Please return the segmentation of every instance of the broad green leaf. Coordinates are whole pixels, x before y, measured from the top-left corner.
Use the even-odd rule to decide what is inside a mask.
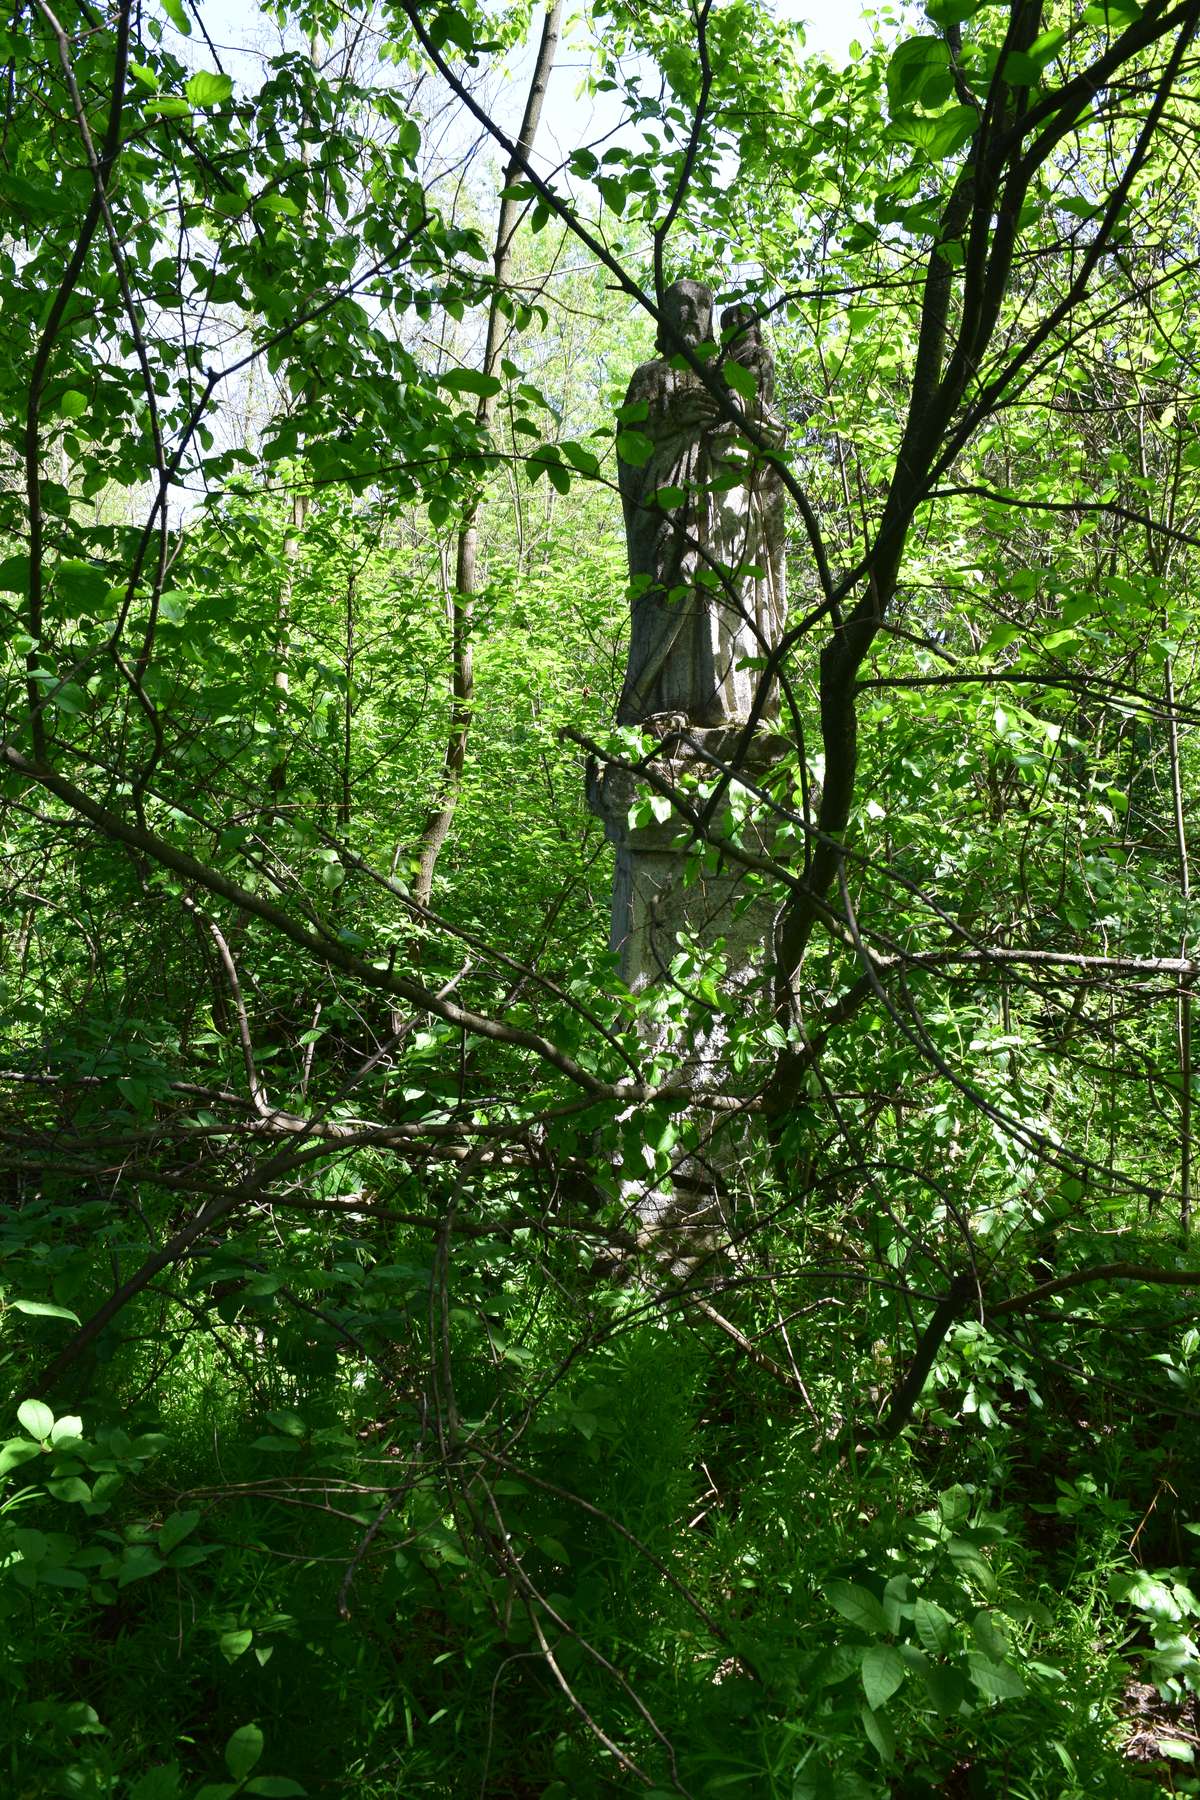
[[[953,1618],[936,1603],[919,1598],[914,1609],[914,1623],[917,1634],[923,1647],[932,1654],[947,1655],[953,1647]]]
[[[972,1635],[979,1651],[986,1657],[994,1662],[1001,1663],[1007,1660],[1009,1649],[1007,1637],[988,1612],[979,1612],[972,1623]]]
[[[246,1793],[267,1797],[266,1800],[290,1800],[290,1797],[306,1795],[307,1789],[289,1778],[274,1776],[258,1776],[251,1779],[246,1785]]]
[[[889,1720],[884,1715],[878,1714],[868,1705],[862,1708],[860,1713],[867,1738],[885,1765],[889,1764],[895,1759],[896,1743],[895,1732]]]
[[[165,1566],[161,1559],[151,1547],[139,1544],[128,1551],[117,1573],[117,1587],[122,1588],[136,1581],[153,1575],[158,1572]]]
[[[166,1556],[193,1531],[200,1520],[201,1514],[197,1509],[170,1514],[160,1529],[157,1547],[160,1555]]]
[[[17,1416],[20,1423],[33,1437],[42,1440],[49,1438],[54,1422],[54,1413],[43,1401],[31,1399],[22,1402],[17,1410]]]
[[[227,1767],[232,1777],[239,1781],[244,1779],[259,1761],[263,1753],[264,1741],[263,1733],[257,1724],[250,1723],[241,1727],[232,1734],[225,1747],[224,1755]]]
[[[462,51],[470,53],[473,43],[470,25],[465,17],[454,8],[447,8],[437,15],[429,26],[429,34],[434,45],[440,49],[451,43]]]
[[[953,89],[948,50],[945,40],[939,36],[919,35],[903,40],[893,53],[887,69],[886,82],[889,109],[892,115],[916,105],[935,107],[944,103]]]
[[[10,1439],[0,1447],[0,1476],[5,1474],[42,1454],[39,1444],[32,1442],[27,1438]]]
[[[634,467],[643,467],[654,453],[654,442],[642,432],[625,430],[618,433],[616,440],[617,454],[622,461]]]
[[[36,1300],[19,1298],[8,1302],[13,1308],[27,1315],[65,1319],[78,1326],[81,1322],[77,1314],[69,1309],[50,1303]],[[83,692],[76,687],[77,694]],[[65,687],[59,693],[67,691]]]
[[[898,1690],[906,1676],[906,1666],[896,1647],[881,1645],[872,1645],[863,1656],[861,1674],[868,1705],[874,1713]]]
[[[1022,1697],[1026,1691],[1024,1681],[1018,1672],[1011,1664],[993,1662],[990,1658],[970,1652],[967,1658],[968,1669],[972,1683],[989,1699],[998,1700]]]
[[[968,1696],[968,1684],[958,1668],[930,1662],[924,1671],[924,1678],[931,1702],[936,1711],[945,1716],[951,1717],[958,1713]]]
[[[186,14],[182,0],[162,0],[163,9],[171,21],[184,36],[191,36],[191,23]]]
[[[231,97],[233,89],[232,79],[226,74],[207,71],[199,71],[186,82],[185,93],[189,102],[198,107],[221,105]]]
[[[1011,87],[1030,87],[1036,85],[1040,77],[1041,69],[1039,63],[1029,56],[1020,52],[1010,51],[1003,63],[1003,77]]]
[[[248,1627],[224,1632],[218,1640],[218,1646],[222,1654],[228,1662],[232,1663],[250,1647],[253,1639],[253,1631]]]
[[[570,440],[564,440],[560,447],[567,461],[584,476],[595,476],[599,469],[599,458],[592,452]]]
[[[68,389],[61,396],[58,403],[58,410],[62,416],[72,419],[80,418],[88,410],[88,401],[86,395],[77,389]]]
[[[837,1612],[857,1627],[875,1635],[885,1635],[887,1630],[886,1621],[881,1603],[871,1591],[859,1584],[843,1580],[834,1580],[825,1587],[825,1597]]]
[[[293,1411],[271,1411],[264,1414],[267,1422],[287,1437],[301,1439],[306,1435],[307,1425],[302,1415]]]
[[[722,373],[727,383],[743,401],[752,402],[757,398],[758,384],[753,371],[733,358],[729,358],[722,364]]]
[[[9,556],[0,561],[0,592],[26,593],[29,585],[29,557],[23,554]]]
[[[975,1546],[962,1540],[952,1540],[948,1546],[949,1553],[961,1571],[972,1579],[984,1595],[991,1596],[995,1587],[995,1577],[991,1567]]]
[[[51,693],[51,702],[57,710],[69,716],[78,716],[87,709],[87,694],[76,682],[65,682]],[[66,1309],[58,1308],[42,1308],[47,1312],[72,1319],[78,1324],[78,1318]],[[22,1310],[32,1310],[28,1305]]]
[[[55,1499],[72,1504],[89,1503],[92,1497],[91,1490],[83,1480],[75,1475],[58,1480],[51,1480],[46,1483],[47,1490]]]
[[[501,378],[478,371],[464,368],[448,371],[439,377],[439,384],[453,394],[471,394],[482,398],[495,396],[501,392],[504,384]]]
[[[926,10],[931,22],[943,27],[955,25],[966,21],[991,4],[991,0],[926,0]]]

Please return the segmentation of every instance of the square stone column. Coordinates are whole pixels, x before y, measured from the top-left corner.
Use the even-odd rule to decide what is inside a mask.
[[[652,797],[663,810],[663,791],[632,771],[611,765],[589,770],[587,799],[616,850],[610,939],[624,984],[635,994],[673,984],[688,996],[688,982],[676,983],[670,969],[683,941],[703,952],[721,942],[724,961],[721,997],[734,1006],[768,1010],[772,1001],[763,977],[771,959],[776,907],[771,897],[757,890],[741,863],[722,856],[714,869],[687,821],[676,812],[631,826],[630,813]],[[701,1133],[701,1149],[675,1169],[676,1193],[646,1191],[646,1180],[630,1182],[631,1202],[647,1228],[712,1225],[724,1177],[747,1145],[745,1116],[732,1109],[704,1106],[704,1092],[728,1097],[734,1084],[728,1062],[729,1018],[693,994],[685,1042],[678,1029],[649,1020],[642,1026],[648,1049],[676,1057],[680,1079],[691,1083],[696,1099],[687,1110]],[[688,741],[668,737],[650,765],[655,775],[696,807],[702,804],[687,788],[693,780],[714,781],[719,765],[730,766],[742,733],[735,727],[687,730]],[[720,846],[745,795],[747,806],[736,833],[741,847],[755,855],[770,855],[773,834],[770,810],[742,788],[738,799],[726,794],[712,821],[709,841]],[[788,741],[774,732],[757,733],[739,766],[748,783],[760,788],[789,749]]]

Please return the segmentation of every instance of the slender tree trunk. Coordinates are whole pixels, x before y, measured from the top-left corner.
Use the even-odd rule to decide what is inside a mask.
[[[452,827],[464,768],[474,700],[472,635],[477,576],[478,523],[483,491],[476,489],[460,518],[453,586],[449,599],[451,670],[451,715],[437,798],[424,824],[413,892],[420,905],[429,904],[438,859]],[[549,0],[519,136],[505,175],[505,189],[521,178],[522,166],[532,151],[559,37],[562,0]],[[491,377],[499,366],[503,321],[499,299],[511,272],[513,244],[521,203],[506,195],[501,201],[493,259],[495,285],[489,309],[482,372]],[[495,411],[495,396],[485,395],[479,399],[475,418],[482,429],[490,427]]]
[[[287,728],[286,709],[290,686],[290,624],[296,572],[300,554],[300,544],[309,504],[307,496],[297,491],[291,501],[291,521],[283,544],[284,576],[275,654],[275,670],[272,681],[275,699],[275,724],[279,749],[268,776],[268,813],[273,822],[282,804],[287,780],[287,756],[282,739]]]
[[[1181,977],[1176,1020],[1179,1059],[1181,1116],[1180,1181],[1180,1224],[1185,1240],[1190,1234],[1192,1142],[1192,1016],[1193,998],[1191,978]],[[1164,696],[1167,715],[1173,809],[1181,895],[1186,910],[1190,901],[1190,873],[1185,818],[1175,689],[1172,659],[1168,657],[1164,666]],[[1185,925],[1180,942],[1180,958],[1188,956],[1188,933]]]

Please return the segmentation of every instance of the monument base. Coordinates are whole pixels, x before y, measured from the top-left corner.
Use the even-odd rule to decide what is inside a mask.
[[[686,741],[672,734],[647,765],[655,780],[618,765],[589,769],[587,799],[615,850],[611,940],[623,981],[633,994],[662,1004],[645,1009],[640,1026],[649,1059],[672,1061],[694,1097],[682,1110],[692,1126],[693,1147],[674,1156],[668,1176],[627,1167],[622,1176],[630,1207],[648,1240],[668,1235],[686,1257],[713,1247],[729,1217],[730,1179],[749,1145],[745,1113],[732,1101],[731,1030],[740,1014],[770,1008],[764,992],[777,906],[759,879],[719,847],[727,838],[752,855],[770,854],[772,817],[746,786],[760,789],[790,748],[788,740],[766,729],[754,735],[702,842],[689,822],[670,806],[663,787],[700,808],[695,782],[713,783],[735,755],[743,732],[732,727],[686,729]]]

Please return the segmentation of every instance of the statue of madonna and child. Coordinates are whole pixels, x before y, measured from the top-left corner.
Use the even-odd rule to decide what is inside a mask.
[[[698,281],[683,279],[664,293],[656,357],[635,370],[625,401],[628,428],[648,438],[653,449],[641,466],[621,460],[619,470],[632,592],[631,640],[617,722],[634,725],[673,721],[701,728],[734,726],[747,720],[761,675],[761,658],[780,641],[785,628],[784,491],[776,464],[749,443],[696,372],[671,362],[685,346],[695,351],[713,343],[713,293]],[[753,373],[756,390],[753,400],[729,389],[767,447],[780,449],[786,432],[774,409],[774,360],[752,307],[727,308],[721,315],[721,351],[710,355],[714,372],[729,358]],[[776,686],[761,715],[768,722],[779,716]]]

